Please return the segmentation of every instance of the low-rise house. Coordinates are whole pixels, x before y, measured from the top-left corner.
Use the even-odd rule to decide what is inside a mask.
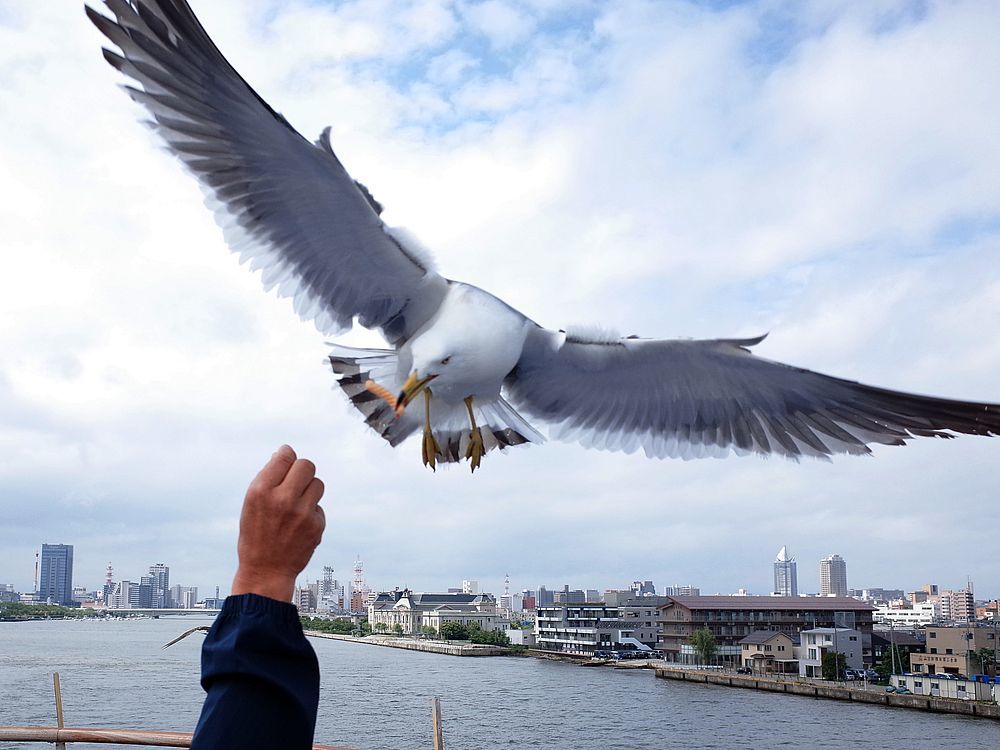
[[[863,660],[862,656],[863,646],[862,633],[858,630],[843,628],[814,628],[800,632],[800,644],[795,651],[797,657],[800,676],[823,678],[822,665],[823,656],[827,653],[840,653],[845,655],[844,667],[850,669],[863,669]]]
[[[793,652],[793,639],[784,633],[776,631],[767,631],[761,630],[750,634],[739,641],[741,649],[741,666],[752,668],[755,673],[798,673],[798,664]]]

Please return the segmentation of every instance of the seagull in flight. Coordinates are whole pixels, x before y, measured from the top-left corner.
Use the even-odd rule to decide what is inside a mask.
[[[220,52],[185,0],[105,0],[110,19],[87,6],[85,13],[116,49],[104,49],[104,58],[131,81],[123,90],[149,113],[151,126],[200,184],[229,245],[252,270],[261,270],[265,288],[292,299],[296,313],[327,335],[343,331],[355,323],[380,332],[390,349],[355,349],[334,345],[328,358],[339,386],[371,427],[393,447],[422,430],[422,460],[427,466],[468,460],[474,472],[487,452],[545,440],[526,418],[546,424],[551,437],[598,449],[631,453],[641,448],[647,456],[693,458],[734,453],[826,458],[837,453],[868,454],[871,444],[902,445],[914,436],[1000,435],[1000,405],[919,396],[861,384],[754,356],[750,349],[763,339],[672,340],[617,336],[595,331],[546,329],[485,290],[442,276],[410,235],[381,221],[382,207],[365,186],[351,177],[333,151],[327,127],[315,143],[306,140],[245,81]]]

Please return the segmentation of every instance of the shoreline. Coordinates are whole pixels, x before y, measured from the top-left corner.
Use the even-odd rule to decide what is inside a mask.
[[[308,637],[329,639],[369,645],[463,657],[507,656],[514,655],[508,647],[473,644],[455,644],[437,641],[426,641],[378,635],[370,635],[360,638],[353,636],[309,630],[304,630],[304,634]]]
[[[824,685],[811,682],[800,682],[761,676],[751,676],[666,667],[656,667],[655,678],[743,689],[752,689],[808,698],[823,699],[909,709],[934,713],[1000,720],[1000,705],[914,694],[906,695],[842,686],[836,684]]]

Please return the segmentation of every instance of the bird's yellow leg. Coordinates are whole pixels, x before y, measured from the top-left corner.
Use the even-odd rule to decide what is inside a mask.
[[[430,417],[431,392],[429,388],[424,390],[425,408],[425,425],[423,434],[422,449],[422,459],[425,466],[429,465],[432,471],[436,472],[436,457],[441,453],[440,448],[431,430]]]
[[[480,465],[481,459],[485,452],[481,431],[477,425],[472,406],[473,397],[470,396],[463,400],[467,408],[471,426],[469,442],[465,455],[466,458],[470,460],[471,470],[473,474]]]

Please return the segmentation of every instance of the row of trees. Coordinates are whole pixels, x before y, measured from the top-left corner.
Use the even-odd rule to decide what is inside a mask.
[[[18,602],[0,602],[0,620],[34,620],[39,619],[62,618],[102,617],[106,614],[92,608],[74,608],[57,605],[29,604]]]
[[[499,645],[510,645],[510,641],[506,634],[499,631],[485,630],[477,623],[465,624],[449,621],[442,624],[440,632],[432,626],[426,625],[421,627],[420,635],[431,638],[439,637],[446,640],[465,640],[476,644]],[[308,629],[339,634],[358,634],[358,629],[348,620],[338,619],[330,620],[302,618],[303,627]],[[366,635],[372,632],[382,634],[404,635],[404,629],[398,622],[391,627],[382,622],[376,623],[373,628],[368,622],[361,622],[361,635]]]

